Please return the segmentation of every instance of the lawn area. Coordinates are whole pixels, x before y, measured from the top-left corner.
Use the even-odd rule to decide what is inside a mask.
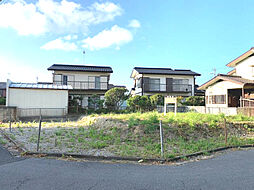
[[[175,117],[173,113],[169,113],[165,116],[156,112],[150,112],[146,113],[116,114],[92,115],[86,116],[75,122],[43,122],[42,127],[40,151],[55,152],[74,153],[109,156],[124,156],[150,158],[156,158],[160,157],[160,151],[159,120],[162,120],[162,124],[164,132],[164,140],[165,158],[171,158],[180,155],[192,153],[199,151],[203,151],[219,147],[225,146],[224,139],[224,117],[229,124],[227,125],[228,131],[228,145],[235,145],[254,144],[254,139],[252,127],[254,126],[254,118],[239,115],[227,117],[223,115],[219,115],[192,113],[178,113]],[[12,132],[10,133],[8,128],[8,124],[4,124],[0,125],[2,129],[23,146],[30,151],[36,151],[36,147],[38,131],[38,122],[31,122],[23,123],[19,122],[12,124]]]

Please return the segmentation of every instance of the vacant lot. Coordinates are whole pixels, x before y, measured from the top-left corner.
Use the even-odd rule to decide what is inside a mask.
[[[169,158],[184,154],[187,154],[199,151],[203,151],[224,146],[224,117],[227,121],[228,137],[228,145],[235,145],[254,144],[253,130],[252,129],[254,118],[239,116],[226,117],[223,115],[217,115],[193,113],[180,113],[175,116],[171,112],[165,116],[156,112],[151,112],[147,113],[117,114],[94,115],[86,116],[75,122],[43,122],[41,136],[40,151],[88,154],[92,155],[117,156],[126,156],[150,158],[155,158],[160,157],[160,147],[159,124],[159,120],[163,121],[165,158]],[[12,123],[12,132],[9,133],[8,124],[2,124],[1,128],[24,147],[30,151],[36,151],[36,147],[38,131],[38,123],[34,122],[22,123]]]

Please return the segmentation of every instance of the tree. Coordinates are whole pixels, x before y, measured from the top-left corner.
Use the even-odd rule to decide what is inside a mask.
[[[192,106],[203,106],[205,105],[205,101],[203,96],[189,96],[191,97],[187,97],[184,102],[182,102],[183,105]]]
[[[104,100],[101,100],[99,95],[92,95],[88,100],[88,101],[90,108],[93,108],[94,110],[101,109],[103,108]]]
[[[154,94],[156,95],[152,95],[150,98],[151,103],[154,108],[159,105],[164,105],[164,96],[160,94]]]
[[[105,104],[108,110],[110,111],[114,111],[114,110],[118,111],[125,100],[127,100],[128,96],[126,93],[129,91],[125,88],[120,87],[116,87],[109,90],[105,93]]]
[[[152,110],[152,105],[149,97],[147,96],[141,96],[135,95],[137,96],[130,97],[127,101],[128,107],[129,105],[130,110],[135,111],[142,111],[140,112]]]

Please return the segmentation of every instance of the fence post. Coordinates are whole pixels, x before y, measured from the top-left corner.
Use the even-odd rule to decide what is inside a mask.
[[[12,132],[11,125],[12,125],[11,120],[12,119],[11,116],[11,111],[9,111],[10,115],[9,113],[9,128],[10,132]]]
[[[226,122],[226,118],[224,118],[224,126],[225,140],[225,145],[227,145],[227,137],[228,135]]]
[[[40,136],[41,130],[41,125],[42,117],[40,114],[39,125],[39,130],[38,135],[37,148],[37,153],[39,150]]]
[[[160,136],[161,150],[161,155],[162,159],[164,156],[164,152],[163,139],[163,131],[162,124],[162,120],[160,120]]]

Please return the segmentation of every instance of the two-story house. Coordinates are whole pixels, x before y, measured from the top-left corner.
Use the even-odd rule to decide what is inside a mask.
[[[71,85],[73,89],[69,91],[69,99],[71,100],[75,97],[81,98],[80,104],[84,107],[89,107],[89,98],[93,95],[99,95],[101,99],[103,99],[106,91],[110,88],[109,87],[110,74],[114,72],[111,67],[101,66],[96,66],[76,65],[55,64],[48,68],[49,71],[52,71],[53,77],[53,84]]]
[[[205,90],[206,102],[206,107],[237,107],[254,106],[254,52],[254,48],[251,49],[235,59],[226,65],[233,69],[226,74],[220,74],[216,76],[198,88],[201,90]]]
[[[132,95],[153,95],[158,93],[167,96],[181,96],[183,97],[194,96],[195,90],[195,77],[201,75],[197,73],[190,70],[175,69],[167,68],[156,68],[138,67],[134,67],[131,76],[134,82],[134,87],[131,92]]]

